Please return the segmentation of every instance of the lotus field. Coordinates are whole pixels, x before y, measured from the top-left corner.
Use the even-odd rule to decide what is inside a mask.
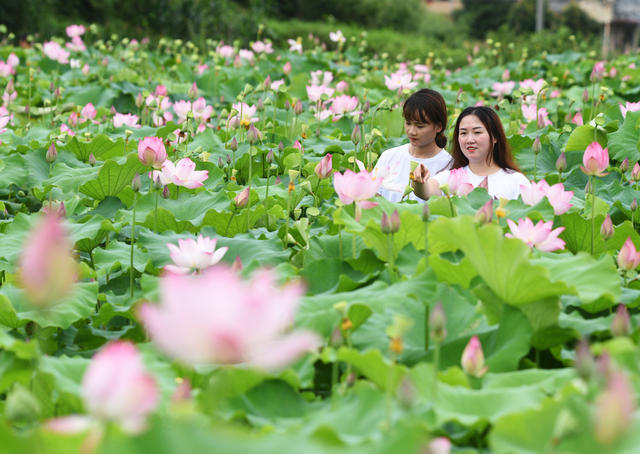
[[[249,48],[213,41],[202,51],[189,42],[161,39],[157,45],[117,37],[101,42],[84,26],[70,26],[65,37],[15,46],[6,39],[0,43],[0,382],[0,445],[6,453],[190,453],[636,453],[640,442],[640,392],[638,184],[640,180],[640,61],[630,54],[607,61],[576,51],[506,60],[500,42],[469,50],[468,66],[446,67],[446,57],[431,52],[422,61],[396,61],[395,57],[363,54],[361,39],[332,32],[331,41],[291,40],[285,49],[257,40]],[[376,195],[386,176],[372,171],[381,151],[405,143],[401,105],[412,91],[427,86],[444,94],[452,126],[463,107],[479,104],[493,107],[502,119],[516,161],[532,183],[517,200],[492,200],[483,187],[462,195],[453,182],[425,205],[407,200],[394,204]]]

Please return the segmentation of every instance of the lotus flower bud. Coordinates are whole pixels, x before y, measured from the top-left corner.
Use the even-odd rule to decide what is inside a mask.
[[[357,124],[356,124],[352,132],[351,136],[351,140],[356,146],[359,144],[360,140],[360,126]]]
[[[297,100],[293,107],[294,113],[297,115],[299,115],[303,113],[303,106],[301,100]]]
[[[430,442],[425,451],[424,454],[449,454],[451,450],[451,444],[450,440],[445,437],[437,437]]]
[[[556,161],[555,166],[557,171],[561,173],[565,171],[567,167],[567,161],[565,152],[561,152],[561,153]]]
[[[193,83],[189,89],[188,92],[188,97],[193,100],[197,98],[198,94],[198,88],[195,81]]]
[[[16,383],[11,391],[7,396],[4,410],[4,414],[7,421],[16,426],[30,425],[39,420],[41,413],[41,407],[38,400],[27,388],[23,387],[20,383]]]
[[[635,397],[633,389],[626,375],[622,372],[613,372],[609,378],[606,389],[596,398],[595,407],[594,433],[597,440],[604,445],[609,445],[613,443],[631,426],[635,409]]]
[[[540,136],[537,136],[534,141],[532,147],[532,149],[535,154],[539,154],[541,150],[541,145]]]
[[[612,335],[616,337],[629,335],[631,331],[631,327],[630,318],[627,308],[624,304],[619,304],[615,314],[612,321],[611,330]]]
[[[268,164],[270,164],[273,162],[274,158],[274,153],[272,149],[271,148],[267,154],[266,153],[265,159]]]
[[[286,62],[284,66],[283,67],[283,72],[286,76],[287,75],[292,72],[292,66],[290,62]]]
[[[619,268],[628,271],[637,268],[640,263],[640,254],[629,236],[626,240],[617,257],[617,261]]]
[[[231,270],[234,272],[239,273],[243,268],[243,264],[241,259],[239,255],[237,255],[231,267]]]
[[[400,225],[400,221],[399,214],[396,208],[391,216],[388,216],[386,212],[383,211],[381,221],[381,231],[386,234],[395,233],[399,230]]]
[[[259,130],[252,124],[251,124],[247,132],[247,140],[249,144],[253,144],[259,140],[260,140],[261,136],[261,134]]]
[[[476,212],[475,217],[475,221],[480,224],[485,224],[491,222],[493,217],[493,201],[494,200],[490,199]]]
[[[429,333],[431,337],[435,342],[439,344],[443,342],[447,336],[446,323],[446,314],[444,310],[443,306],[441,302],[437,302],[431,311],[429,318]]]
[[[629,160],[627,156],[621,163],[619,168],[622,173],[626,172],[629,168]]]
[[[604,240],[607,240],[613,236],[615,230],[610,216],[608,213],[601,226],[600,233]]]
[[[170,195],[169,187],[168,186],[164,186],[162,193],[162,197],[165,199],[168,199]]]
[[[136,173],[136,174],[132,180],[132,188],[135,193],[139,192],[141,188],[141,178],[139,173]]]
[[[363,108],[362,110],[365,114],[369,112],[370,108],[370,102],[367,100],[363,106]]]
[[[636,162],[632,170],[631,177],[632,181],[636,182],[640,181],[640,164],[637,162]]]
[[[256,105],[256,111],[259,112],[263,112],[265,108],[264,105],[264,103],[261,97],[257,102]]]
[[[90,153],[89,157],[88,158],[88,162],[91,166],[95,166],[97,162],[97,161],[93,153]]]
[[[58,153],[54,143],[52,143],[49,147],[47,151],[45,156],[46,160],[50,163],[54,162],[57,158]]]
[[[238,143],[236,137],[234,136],[228,145],[231,150],[235,152],[238,148]]]
[[[587,88],[585,88],[583,92],[583,102],[586,103],[589,101],[589,93]]]
[[[226,163],[227,165],[231,164],[232,160],[231,161],[231,157],[228,153],[226,156]]]
[[[283,151],[284,147],[284,145],[282,141],[280,141],[278,145],[278,151],[281,152]]]
[[[574,366],[579,376],[583,378],[584,380],[588,380],[593,374],[595,370],[595,362],[593,356],[591,355],[588,343],[584,340],[580,340],[576,345],[575,352],[575,357]]]
[[[236,207],[237,208],[242,208],[246,206],[248,202],[250,194],[250,185],[243,190],[235,196],[233,200]]]
[[[416,389],[409,377],[405,376],[400,383],[397,392],[397,396],[400,403],[406,407],[411,408],[416,402],[417,398],[417,394]]]
[[[218,164],[219,168],[224,168],[225,166],[224,162],[221,156],[220,158],[219,156],[218,160]]]
[[[332,169],[332,155],[328,152],[320,161],[315,168],[315,172],[318,177],[322,179],[326,178],[331,175]]]
[[[60,218],[66,217],[66,209],[64,203],[65,202],[51,201],[43,206],[42,211],[45,214],[50,215],[54,215]]]
[[[633,212],[637,211],[638,207],[638,204],[637,199],[634,198],[630,205],[630,210]]]
[[[136,97],[135,102],[136,107],[140,108],[143,104],[144,103],[144,99],[142,94],[140,91]]]
[[[19,260],[19,280],[29,301],[36,307],[41,308],[55,304],[72,291],[73,285],[77,277],[75,261],[73,257],[73,246],[67,236],[59,216],[55,214],[46,214],[38,222],[29,235]]]
[[[284,105],[284,109],[287,111],[291,109],[291,104],[288,99],[286,99]]]
[[[461,364],[464,371],[468,374],[475,377],[480,378],[487,372],[488,368],[484,363],[484,356],[481,344],[477,336],[473,336],[469,341],[463,352],[461,359]]]
[[[424,202],[423,207],[422,218],[423,222],[427,222],[430,216],[430,209],[428,204]]]

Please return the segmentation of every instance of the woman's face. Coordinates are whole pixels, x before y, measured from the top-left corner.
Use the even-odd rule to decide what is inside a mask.
[[[417,148],[429,147],[435,140],[436,136],[443,128],[438,124],[433,123],[426,117],[424,121],[418,118],[405,118],[404,125],[406,134],[411,143],[411,145]]]
[[[460,148],[463,153],[470,163],[491,163],[491,152],[496,141],[491,138],[485,126],[477,116],[473,115],[467,115],[461,120],[459,125],[458,140]]]

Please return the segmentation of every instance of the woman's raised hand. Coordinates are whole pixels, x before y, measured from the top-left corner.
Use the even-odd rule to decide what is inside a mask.
[[[413,174],[413,180],[418,183],[426,183],[426,182],[430,177],[430,173],[428,169],[422,164],[420,164],[414,169]]]

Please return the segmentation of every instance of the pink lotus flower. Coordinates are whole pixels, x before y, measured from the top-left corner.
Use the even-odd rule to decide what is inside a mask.
[[[492,94],[493,95],[501,98],[507,95],[511,94],[515,86],[515,82],[511,81],[507,81],[503,82],[495,82],[492,86],[493,91]]]
[[[609,445],[616,441],[623,433],[629,429],[632,423],[635,410],[635,392],[629,380],[623,372],[615,371],[608,377],[606,389],[596,398],[594,415],[595,419],[594,424],[594,433],[597,440],[604,445]]]
[[[171,250],[170,255],[175,265],[166,265],[164,270],[179,274],[187,274],[193,271],[198,272],[216,264],[220,261],[227,251],[229,247],[223,247],[216,250],[216,244],[217,240],[199,235],[196,241],[191,238],[178,240],[178,246],[167,242],[167,247]]]
[[[619,105],[623,118],[627,118],[626,117],[627,112],[633,112],[640,111],[640,101],[636,102],[626,102],[624,106],[621,104]]]
[[[356,220],[359,221],[359,208],[372,208],[378,204],[374,202],[368,202],[368,199],[375,196],[382,183],[382,179],[375,177],[363,168],[357,173],[348,169],[342,174],[334,172],[334,188],[339,197],[340,201],[344,204],[356,203]]]
[[[292,66],[290,62],[286,62],[283,66],[283,73],[286,75],[290,74],[292,70]]]
[[[135,346],[127,341],[115,341],[104,346],[93,358],[84,375],[82,383],[82,396],[89,416],[72,415],[47,421],[47,428],[58,433],[76,433],[84,431],[98,423],[116,422],[128,432],[136,433],[144,429],[146,417],[158,404],[159,394],[157,385],[153,377],[145,371],[141,358]],[[98,440],[102,435],[101,426],[97,432]]]
[[[358,104],[358,98],[354,96],[343,95],[335,97],[331,101],[331,105],[330,110],[334,115],[334,121],[335,121],[342,117],[346,113],[351,112],[355,110]]]
[[[572,123],[576,124],[576,125],[580,126],[584,125],[584,123],[581,111],[577,111],[575,115],[574,115],[572,119]]]
[[[240,192],[234,197],[233,202],[236,208],[241,208],[245,207],[248,203],[250,196],[250,186],[248,186]]]
[[[276,91],[278,90],[280,86],[281,86],[285,83],[284,79],[281,79],[271,82],[270,87],[271,90]]]
[[[307,95],[311,101],[316,102],[321,100],[322,95],[326,95],[327,97],[331,97],[335,90],[332,88],[321,85],[312,85],[310,86],[306,86]]]
[[[314,170],[317,176],[322,179],[326,178],[331,175],[332,169],[332,154],[328,153],[318,162]]]
[[[548,117],[548,112],[546,108],[542,107],[538,109],[537,123],[539,128],[542,128],[546,126],[552,125],[551,119],[550,121]]]
[[[159,169],[167,159],[167,153],[162,139],[158,137],[145,137],[138,145],[138,156],[141,162],[145,165],[153,167],[155,169]]]
[[[206,104],[206,101],[202,96],[192,103],[192,108],[193,114],[195,120],[199,122],[204,123],[208,122],[210,118],[213,113],[213,107]]]
[[[163,165],[161,174],[166,178],[166,176],[170,176],[172,182],[178,186],[182,186],[191,189],[203,186],[203,182],[208,178],[208,171],[195,171],[196,164],[190,158],[182,158],[175,166],[172,161],[166,160]]]
[[[236,103],[232,105],[232,109],[237,111],[239,113],[230,120],[236,119],[240,125],[247,127],[252,123],[254,123],[260,119],[256,116],[257,107],[254,105],[249,106],[249,105],[243,102],[241,103]]]
[[[586,175],[603,176],[607,174],[603,172],[609,167],[609,161],[608,148],[603,148],[597,141],[593,141],[586,149],[583,155],[583,165],[581,169]]]
[[[477,336],[473,336],[469,341],[462,354],[461,363],[463,370],[468,374],[475,377],[482,377],[487,372],[488,368],[484,362],[484,356],[481,344]]]
[[[79,37],[85,33],[85,27],[82,25],[78,25],[75,24],[67,26],[65,30],[68,37],[70,38]]]
[[[92,103],[87,103],[82,109],[80,113],[81,117],[80,121],[78,122],[82,123],[88,120],[93,120],[96,116],[97,113],[95,108]]]
[[[517,238],[525,242],[531,248],[535,247],[541,251],[548,252],[563,249],[565,245],[564,241],[557,236],[564,230],[564,226],[552,230],[553,222],[551,221],[546,222],[540,221],[534,226],[532,221],[528,217],[523,219],[519,218],[517,226],[511,219],[506,219],[511,232],[504,235],[511,238]]]
[[[161,84],[160,84],[156,86],[154,93],[155,97],[167,97],[168,93],[167,87],[165,85]]]
[[[119,128],[117,127],[125,126],[133,128],[140,128],[140,125],[138,123],[139,118],[135,115],[130,113],[126,114],[116,113],[113,118],[113,123],[114,127]]]
[[[326,71],[318,70],[310,73],[311,77],[311,85],[319,85],[323,86],[328,87],[333,80],[333,73],[330,71]]]
[[[343,80],[340,80],[336,85],[336,91],[340,93],[344,93],[348,88],[348,86],[349,86],[347,82]]]
[[[69,57],[70,53],[66,51],[61,47],[59,43],[53,41],[43,42],[43,51],[46,56],[51,59],[57,61],[61,64],[67,64],[69,61]]]
[[[604,61],[599,61],[594,64],[591,74],[591,80],[599,80],[603,78],[606,70]]]
[[[60,127],[60,130],[62,134],[66,134],[72,137],[75,136],[75,132],[69,128],[66,124],[62,124]]]
[[[15,68],[19,65],[20,61],[20,60],[12,51],[7,58],[7,64]]]
[[[209,69],[209,68],[208,64],[201,64],[196,66],[196,71],[198,75],[202,75],[205,71]]]
[[[186,119],[189,112],[191,112],[191,101],[180,100],[173,103],[173,109],[178,117],[178,124],[183,123]]]
[[[392,73],[390,76],[384,75],[385,84],[388,89],[396,91],[403,91],[406,89],[410,90],[416,87],[418,83],[412,81],[412,77],[410,73],[402,71],[397,71],[396,73]]]
[[[466,170],[463,168],[458,168],[456,169],[452,169],[449,174],[447,183],[448,189],[449,194],[453,195],[464,196],[471,192],[474,188],[472,184],[468,180],[468,176]]]
[[[65,44],[66,48],[73,52],[83,52],[87,49],[83,41],[80,37],[75,37],[70,40],[72,41]]]
[[[570,202],[573,196],[573,191],[565,191],[563,183],[558,183],[550,187],[544,179],[537,183],[532,182],[530,186],[522,185],[520,187],[522,199],[527,205],[534,206],[546,196],[553,208],[555,215],[560,215],[565,213],[572,205]]]
[[[73,255],[73,245],[68,238],[60,218],[55,214],[47,214],[40,218],[28,236],[18,262],[19,272],[19,281],[24,289],[27,297],[34,306],[42,308],[55,304],[70,293],[77,278],[77,268]]]
[[[530,88],[536,96],[539,92],[541,91],[545,84],[545,80],[543,79],[539,79],[535,81],[532,79],[527,79],[525,80],[520,82],[519,84],[521,88]]]
[[[536,104],[527,105],[522,103],[521,108],[523,116],[527,121],[528,122],[535,121],[537,117],[537,108]]]
[[[273,53],[272,43],[268,42],[256,41],[251,44],[251,47],[255,53],[264,53],[269,54]]]
[[[632,270],[636,268],[640,265],[640,252],[637,251],[635,246],[630,237],[629,236],[626,240],[617,257],[617,261],[619,268],[627,271]]]
[[[245,49],[240,49],[238,53],[239,58],[248,62],[253,62],[254,58],[254,54],[252,51]]]
[[[196,365],[202,363],[243,363],[269,370],[283,367],[320,344],[316,334],[299,331],[285,335],[285,331],[293,323],[296,309],[303,291],[301,284],[291,283],[279,289],[275,273],[262,269],[248,282],[243,282],[239,276],[226,266],[219,265],[208,269],[198,275],[180,275],[169,273],[160,279],[161,305],[143,304],[139,311],[139,316],[155,344],[168,355],[184,364]]]
[[[232,46],[226,45],[221,45],[216,48],[216,53],[222,57],[225,58],[232,58],[234,55],[234,50]]]

